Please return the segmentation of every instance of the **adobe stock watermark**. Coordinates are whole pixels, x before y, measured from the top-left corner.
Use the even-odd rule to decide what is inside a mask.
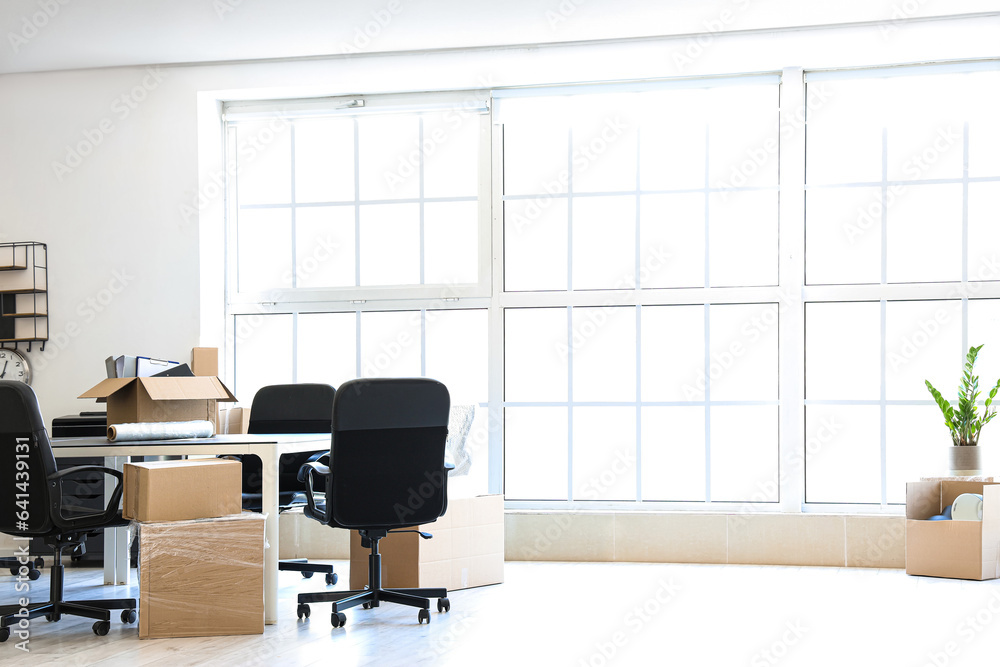
[[[1000,590],[993,586],[987,600],[981,607],[973,612],[966,614],[956,626],[953,634],[958,637],[948,641],[937,651],[927,652],[927,661],[923,663],[923,667],[946,667],[962,654],[963,647],[968,647],[980,637],[994,626],[994,622],[1000,614]]]
[[[371,19],[361,25],[355,26],[353,38],[350,43],[341,41],[341,53],[360,53],[366,51],[378,39],[394,20],[403,10],[403,0],[389,0],[383,8],[370,11]]]
[[[124,121],[133,113],[164,80],[165,76],[158,67],[146,67],[145,75],[137,85],[114,99],[110,105],[110,115],[104,117],[93,127],[82,130],[82,138],[74,144],[66,144],[63,161],[52,161],[52,168],[57,180],[61,182],[76,169],[81,166],[86,158]]]
[[[29,653],[30,633],[30,564],[29,545],[31,538],[26,534],[29,528],[31,515],[30,486],[32,482],[30,472],[30,439],[26,437],[15,437],[13,486],[15,507],[11,513],[15,522],[14,526],[17,532],[13,537],[14,541],[22,543],[15,552],[19,566],[15,587],[16,592],[23,594],[17,602],[15,615],[18,619],[16,626],[7,626],[11,633],[21,640],[15,644],[15,648]]]
[[[794,647],[798,645],[808,630],[800,620],[786,622],[783,631],[770,645],[756,652],[751,659],[751,667],[773,667],[779,664],[788,657]]]
[[[881,192],[872,196],[870,201],[857,207],[854,222],[846,222],[841,226],[849,244],[854,245],[872,228],[881,229],[883,213],[891,209],[897,201],[907,193],[910,187],[919,183],[909,184],[894,183],[886,186],[884,202]],[[912,154],[901,165],[903,174],[916,181],[924,176],[926,172],[957,144],[962,145],[962,132],[950,125],[945,128],[938,129],[932,142],[922,150]]]
[[[711,48],[720,33],[732,28],[737,24],[740,14],[748,9],[751,4],[750,0],[730,0],[729,5],[723,8],[715,18],[702,21],[703,33],[688,38],[680,51],[674,50],[671,55],[674,63],[678,70],[682,72],[705,54],[707,50]]]
[[[878,23],[879,31],[884,41],[890,39],[893,34],[899,30],[901,25],[907,20],[918,16],[921,9],[929,0],[903,0],[905,1],[893,4],[890,14],[890,19]]]
[[[730,192],[747,185],[751,178],[755,175],[771,161],[779,157],[780,141],[786,141],[805,128],[808,112],[816,112],[835,96],[825,82],[811,83],[807,86],[804,105],[793,110],[781,110],[778,137],[765,139],[760,145],[745,149],[746,157],[732,167],[728,179],[724,181],[716,180],[712,186],[721,192],[721,200],[726,203]]]
[[[33,362],[36,369],[41,370],[45,368],[67,348],[71,345],[72,340],[79,336],[84,330],[79,320],[88,325],[95,321],[111,304],[136,278],[125,269],[115,269],[105,286],[92,295],[80,301],[76,308],[76,314],[79,319],[74,319],[67,322],[62,330],[50,336],[45,348]]]
[[[666,608],[671,604],[683,589],[671,578],[659,580],[653,593],[623,615],[620,625],[625,629],[617,629],[603,640],[594,643],[589,655],[577,660],[578,667],[606,667],[614,662],[619,653],[638,635]]]
[[[60,14],[64,6],[70,4],[71,0],[35,0],[39,10],[29,15],[22,16],[20,29],[16,32],[12,31],[8,32],[8,40],[14,54],[18,54],[20,50],[39,34],[41,30],[48,26],[53,19]]]
[[[227,179],[238,176],[244,169],[271,146],[275,140],[291,127],[291,121],[279,112],[267,120],[266,124],[253,134],[246,136],[240,135],[235,147],[235,156],[228,159],[222,169],[212,171],[200,186],[192,199],[191,203],[179,203],[178,208],[179,214],[185,224],[190,224],[200,212],[206,209],[212,202],[225,194]]]

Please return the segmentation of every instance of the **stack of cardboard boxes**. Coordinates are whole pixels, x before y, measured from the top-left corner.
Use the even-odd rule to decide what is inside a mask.
[[[262,634],[264,629],[263,585],[264,547],[264,515],[241,512],[241,463],[217,458],[181,461],[160,461],[126,464],[124,471],[123,517],[137,522],[139,543],[139,638],[184,637],[248,634]]]

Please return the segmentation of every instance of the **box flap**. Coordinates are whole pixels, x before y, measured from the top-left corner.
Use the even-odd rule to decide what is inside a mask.
[[[906,519],[926,519],[940,513],[942,509],[941,500],[941,482],[931,481],[933,482],[912,482],[906,484]]]
[[[104,380],[77,398],[95,398],[101,401],[106,400],[107,397],[134,382],[136,378],[110,378]]]
[[[235,401],[236,398],[217,377],[145,377],[137,379],[151,399],[159,401],[170,400],[187,400],[210,399],[221,401]]]

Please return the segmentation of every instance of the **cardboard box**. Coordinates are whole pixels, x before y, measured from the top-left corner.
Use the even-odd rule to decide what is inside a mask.
[[[279,516],[279,559],[292,559],[301,558],[323,560],[335,559],[347,561],[350,557],[350,531],[344,529],[332,528],[304,515],[302,507],[298,507],[281,512]]]
[[[192,357],[191,370],[195,376],[215,377],[219,374],[218,353],[218,348],[212,347],[196,347],[192,349]]]
[[[963,481],[928,481],[907,483],[906,522],[906,570],[907,574],[977,580],[996,579],[1000,574],[1000,484]],[[983,521],[927,521],[929,517],[940,514],[962,493],[977,493],[984,497]]]
[[[143,522],[192,520],[238,514],[242,511],[242,464],[234,459],[202,459],[125,463],[124,469],[122,518]]]
[[[107,425],[127,423],[203,420],[212,421],[218,433],[218,403],[236,401],[235,395],[216,377],[145,377],[141,378],[111,378],[104,380],[83,394],[78,398],[93,398],[107,403]]]
[[[382,584],[387,588],[446,587],[448,591],[503,582],[504,552],[503,495],[486,495],[474,497],[450,499],[446,514],[435,522],[418,528],[433,534],[433,539],[425,540],[414,533],[391,534],[379,542],[382,558]],[[368,558],[370,551],[362,547],[358,531],[352,531],[350,554],[350,589],[362,589],[368,582]]]
[[[225,434],[244,434],[248,432],[249,424],[250,410],[242,407],[232,407],[228,408],[220,408],[220,413],[217,432]]]
[[[139,525],[139,638],[149,638],[260,634],[264,631],[263,575],[264,559],[264,516],[256,513],[245,513],[227,517],[203,520],[144,523]]]

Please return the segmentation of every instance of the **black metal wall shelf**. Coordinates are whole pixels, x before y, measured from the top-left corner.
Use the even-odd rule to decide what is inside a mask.
[[[12,343],[15,349],[24,342],[29,352],[33,342],[41,342],[42,351],[48,338],[47,263],[47,245],[39,242],[0,243],[0,344]]]

